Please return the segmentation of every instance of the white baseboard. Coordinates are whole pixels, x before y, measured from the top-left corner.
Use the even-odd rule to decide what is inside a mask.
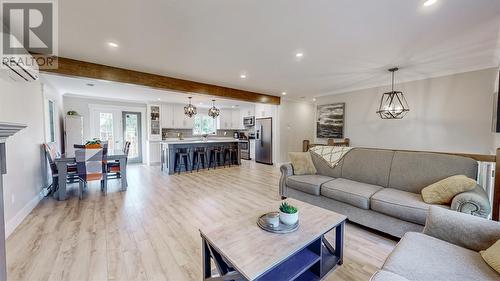
[[[44,196],[43,195],[43,191],[42,191],[19,211],[15,216],[6,223],[5,228],[5,234],[6,240],[22,222],[31,212],[38,204]]]

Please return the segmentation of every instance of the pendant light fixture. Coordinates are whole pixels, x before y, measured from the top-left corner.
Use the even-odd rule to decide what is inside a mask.
[[[216,108],[215,105],[215,100],[212,100],[213,104],[213,105],[208,111],[208,115],[213,118],[217,118],[218,117],[220,113],[220,109]]]
[[[185,115],[186,115],[191,118],[192,117],[197,114],[197,110],[195,106],[191,104],[191,101],[192,97],[189,97],[189,104],[184,107],[184,111]]]
[[[392,74],[392,87],[390,92],[387,92],[382,95],[379,107],[378,113],[382,119],[401,119],[406,116],[409,111],[408,104],[404,95],[401,91],[394,91],[394,78],[395,72],[399,70],[396,66],[395,68],[388,69]]]

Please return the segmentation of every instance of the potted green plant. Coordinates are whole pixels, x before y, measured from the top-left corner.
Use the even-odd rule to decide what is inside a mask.
[[[299,214],[298,210],[295,206],[289,205],[288,202],[284,202],[279,206],[280,211],[280,215],[279,217],[281,222],[287,225],[292,225],[298,222],[298,215]]]

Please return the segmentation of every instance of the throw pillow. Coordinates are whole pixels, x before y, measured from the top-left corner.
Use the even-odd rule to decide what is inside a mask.
[[[500,273],[500,240],[499,240],[487,249],[482,251],[480,251],[480,253],[485,262],[492,268],[499,273]]]
[[[444,179],[430,185],[422,189],[421,194],[424,202],[431,204],[450,204],[455,195],[467,191],[473,190],[476,186],[476,181],[467,177],[464,175],[456,175]]]
[[[296,175],[316,174],[317,171],[312,161],[312,160],[311,156],[309,152],[290,152],[289,155],[293,168],[295,176]]]

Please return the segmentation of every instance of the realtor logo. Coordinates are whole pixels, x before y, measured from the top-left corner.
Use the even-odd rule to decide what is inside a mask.
[[[14,55],[19,55],[26,54],[26,50],[34,55],[35,58],[33,62],[37,63],[41,68],[54,68],[53,61],[57,55],[57,17],[56,1],[43,0],[39,1],[35,0],[29,1],[1,1],[2,29],[2,61],[5,61],[8,57],[11,61]],[[25,61],[26,66],[31,62]]]

